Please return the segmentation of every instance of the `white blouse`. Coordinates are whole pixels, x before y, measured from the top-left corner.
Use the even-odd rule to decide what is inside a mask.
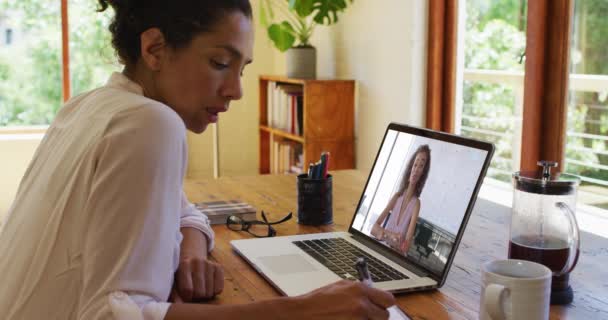
[[[213,247],[213,233],[206,216],[199,213],[183,194],[182,187],[187,161],[186,127],[180,117],[168,106],[143,96],[142,88],[120,73],[114,73],[105,86],[73,98],[62,108],[41,143],[23,179],[0,236],[0,315],[7,320],[52,319],[79,319],[85,320],[108,319],[163,319],[169,306],[168,299],[177,267],[181,240],[180,226],[197,228],[207,236],[210,251]]]

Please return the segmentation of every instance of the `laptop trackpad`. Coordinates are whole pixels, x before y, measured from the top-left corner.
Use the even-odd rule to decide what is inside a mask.
[[[274,272],[280,275],[317,271],[314,265],[313,265],[300,255],[296,254],[286,254],[288,255],[270,256],[265,256],[258,258],[259,262]]]

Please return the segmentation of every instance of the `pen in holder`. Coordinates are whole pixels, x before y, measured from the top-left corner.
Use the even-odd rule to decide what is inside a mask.
[[[329,173],[325,178],[315,179],[309,178],[308,174],[300,174],[297,178],[298,206],[298,223],[306,225],[325,225],[333,223],[332,196],[332,177]]]

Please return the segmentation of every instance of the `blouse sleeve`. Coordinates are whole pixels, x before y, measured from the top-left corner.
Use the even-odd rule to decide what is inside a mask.
[[[214,246],[214,232],[210,226],[208,217],[195,208],[193,204],[189,202],[184,192],[182,190],[181,199],[181,218],[180,227],[189,227],[197,229],[203,233],[207,237],[208,252],[211,252]]]
[[[168,299],[179,257],[181,193],[186,157],[185,129],[181,120],[167,106],[143,106],[136,116],[111,124],[96,150],[96,168],[92,178],[91,188],[85,212],[88,218],[84,236],[82,288],[76,318],[80,320],[130,319],[163,320],[169,306]]]

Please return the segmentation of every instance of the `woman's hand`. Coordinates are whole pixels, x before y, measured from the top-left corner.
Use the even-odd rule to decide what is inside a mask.
[[[296,297],[299,301],[296,310],[292,310],[293,319],[316,319],[320,320],[329,319],[333,320],[348,319],[368,319],[381,320],[388,319],[389,315],[387,308],[395,304],[395,298],[388,292],[368,287],[362,283],[353,281],[343,280],[321,288],[302,296]]]
[[[224,277],[223,268],[217,263],[212,261],[207,258],[207,240],[204,234],[197,229],[189,228],[182,228],[181,231],[184,237],[181,246],[179,265],[175,274],[174,287],[169,301],[178,302],[196,302],[209,299],[222,292],[224,285]]]
[[[383,240],[391,247],[395,249],[399,249],[400,243],[399,241],[400,237],[398,233],[393,232],[386,230],[384,232],[384,236]]]
[[[376,224],[374,224],[371,229],[370,234],[376,238],[381,240],[384,236],[384,230],[380,225]]]
[[[400,246],[400,250],[402,254],[407,254],[408,251],[411,243],[411,239],[408,239],[406,238],[402,240]]]

